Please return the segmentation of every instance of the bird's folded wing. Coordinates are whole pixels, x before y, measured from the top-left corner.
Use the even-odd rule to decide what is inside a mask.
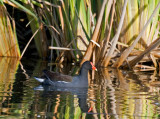
[[[60,73],[54,72],[48,70],[44,70],[46,71],[43,71],[45,75],[46,76],[52,81],[60,81],[71,82],[73,77],[68,75],[65,75]]]

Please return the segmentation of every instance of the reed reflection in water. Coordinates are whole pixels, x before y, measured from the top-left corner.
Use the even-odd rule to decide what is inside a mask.
[[[20,62],[18,60],[10,58],[0,58],[0,118],[40,118],[71,119],[84,118],[88,119],[93,118],[97,119],[101,118],[108,119],[113,119],[136,118],[159,118],[160,109],[159,86],[159,75],[156,71],[152,72],[139,72],[127,71],[111,69],[99,68],[94,76],[91,71],[89,77],[90,83],[89,88],[85,89],[71,88],[68,89],[64,88],[46,87],[42,87],[46,90],[35,90],[35,87],[39,86],[39,83],[32,76],[41,76],[42,70],[47,68],[56,71],[66,74],[73,75],[77,74],[79,67],[74,65],[68,64],[63,65],[59,66],[56,64],[48,65],[48,63],[40,60],[33,60],[25,59]]]

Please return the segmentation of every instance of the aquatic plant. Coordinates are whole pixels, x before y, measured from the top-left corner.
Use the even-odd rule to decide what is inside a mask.
[[[5,1],[4,2],[26,12],[28,17],[29,23],[34,34],[28,42],[21,56],[22,57],[25,51],[29,44],[32,40],[34,38],[37,50],[40,57],[44,58],[48,57],[48,44],[49,46],[51,59],[53,59],[53,50],[56,50],[56,62],[70,61],[81,61],[81,65],[85,60],[93,60],[93,62],[106,67],[110,65],[117,68],[123,65],[128,66],[125,62],[128,58],[129,63],[133,58],[130,56],[134,53],[135,58],[139,52],[146,52],[145,49],[154,41],[158,38],[159,34],[159,8],[160,4],[159,0],[149,1],[150,0],[142,1],[138,0],[134,1],[130,0],[111,1],[103,0],[78,0],[80,1],[73,0],[57,1],[59,0],[49,1],[45,0],[40,2],[32,0],[32,1],[21,0],[19,1],[11,0]],[[156,61],[155,52],[149,54],[153,62],[155,67],[157,66]],[[149,53],[156,47],[154,44],[152,50],[148,50]],[[135,64],[141,60],[133,60]],[[146,60],[144,61],[149,61],[149,58]]]

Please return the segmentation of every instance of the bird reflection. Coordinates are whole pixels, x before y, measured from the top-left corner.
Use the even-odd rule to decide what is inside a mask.
[[[56,99],[58,94],[59,96],[60,94],[61,98],[59,98],[63,100],[62,97],[64,97],[65,95],[65,99],[66,101],[66,95],[69,95],[69,100],[74,102],[71,104],[73,105],[69,105],[72,109],[72,107],[75,102],[74,99],[76,95],[76,98],[78,98],[78,106],[80,107],[81,111],[81,112],[86,113],[88,112],[89,108],[87,104],[88,91],[88,87],[86,88],[70,88],[58,87],[46,85],[39,85],[39,86],[34,88],[35,91],[43,91],[41,97],[43,98],[47,98],[47,100],[50,99],[53,101],[53,99]],[[64,103],[64,102],[60,100],[59,104],[60,103]],[[54,103],[56,102],[51,102]],[[75,108],[74,106],[73,108]]]

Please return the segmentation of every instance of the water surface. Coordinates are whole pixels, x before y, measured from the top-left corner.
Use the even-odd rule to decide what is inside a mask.
[[[42,87],[46,90],[34,90],[39,84],[33,77],[42,75],[42,69],[49,69],[53,71],[63,72],[61,73],[71,75],[75,75],[79,72],[79,67],[71,64],[60,65],[60,66],[54,63],[50,63],[45,61],[29,59],[23,59],[20,63],[18,60],[9,58],[0,58],[0,118],[16,119],[21,118],[32,119],[36,118],[37,119],[51,118],[56,119],[77,119],[81,118],[92,119],[139,119],[147,118],[152,119],[160,118],[160,109],[159,78],[159,74],[155,71],[145,72],[125,71],[112,69],[98,68],[98,72],[90,72],[89,80],[90,82],[89,88],[73,89],[56,89],[53,87]]]

